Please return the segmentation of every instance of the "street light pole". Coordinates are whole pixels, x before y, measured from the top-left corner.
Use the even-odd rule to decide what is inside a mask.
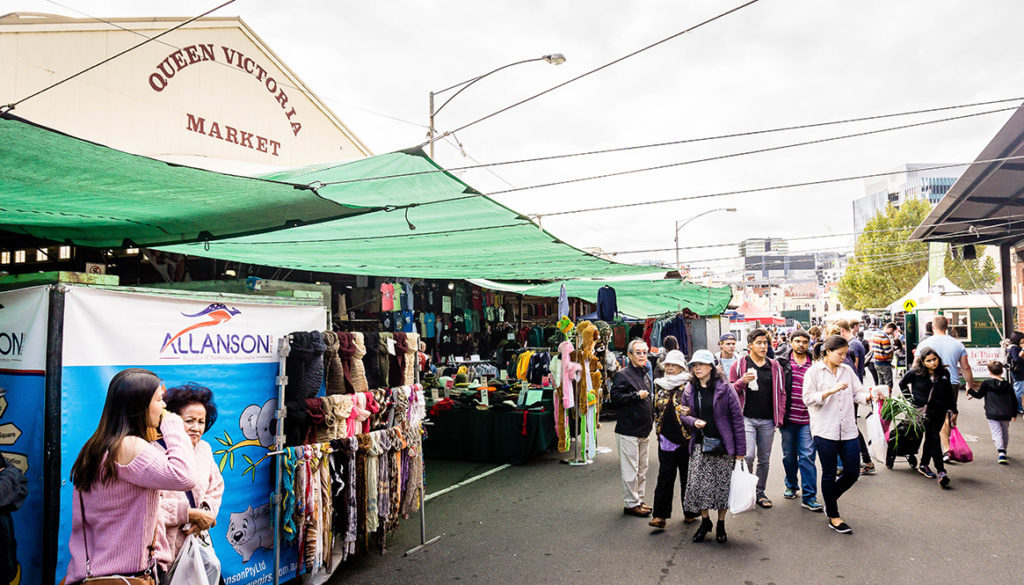
[[[523,60],[504,65],[493,70],[438,91],[431,91],[429,95],[429,129],[428,133],[429,143],[429,155],[432,160],[434,156],[435,129],[434,120],[436,115],[453,99],[463,91],[480,80],[504,69],[518,65],[538,61],[544,61],[550,64],[558,65],[563,63],[567,60],[562,53],[552,53],[541,57]],[[434,100],[435,96],[456,88],[461,88],[435,109]],[[439,137],[445,137],[446,133]]]
[[[736,212],[737,208],[718,208],[703,212],[687,219],[681,222],[676,219],[675,226],[675,232],[674,236],[675,246],[675,267],[677,271],[680,269],[679,246],[679,233],[682,228],[690,222],[698,218],[708,214],[720,211],[732,212]]]

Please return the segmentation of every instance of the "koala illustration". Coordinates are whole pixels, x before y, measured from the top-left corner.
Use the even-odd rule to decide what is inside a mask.
[[[256,508],[250,506],[243,512],[231,513],[226,538],[242,557],[244,562],[248,562],[255,551],[261,548],[268,550],[273,549],[273,529],[271,516],[272,512],[271,504],[267,503]]]
[[[250,405],[244,409],[240,417],[239,424],[244,436],[248,439],[258,441],[261,447],[272,448],[274,444],[274,437],[276,429],[276,421],[277,399],[270,399],[261,407],[255,404]]]

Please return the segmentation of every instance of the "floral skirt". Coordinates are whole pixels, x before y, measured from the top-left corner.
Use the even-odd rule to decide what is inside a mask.
[[[701,452],[701,444],[697,443],[690,459],[686,492],[684,498],[683,510],[710,510],[725,509],[729,507],[729,495],[732,471],[735,465],[735,457],[727,454],[723,455],[708,455]]]

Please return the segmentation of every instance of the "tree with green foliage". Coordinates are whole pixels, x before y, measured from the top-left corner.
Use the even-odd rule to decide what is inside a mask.
[[[929,246],[926,242],[910,241],[910,235],[926,217],[932,207],[925,199],[909,200],[898,208],[890,204],[869,221],[855,243],[854,256],[840,280],[837,290],[840,301],[844,307],[861,310],[866,308],[885,307],[910,291],[927,272]],[[992,258],[985,256],[983,247],[978,246],[976,260],[964,260],[953,255],[947,247],[944,263],[946,276],[957,286],[966,290],[985,289],[998,281],[998,272]]]

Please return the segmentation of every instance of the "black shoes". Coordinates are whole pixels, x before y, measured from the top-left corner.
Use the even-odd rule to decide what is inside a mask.
[[[710,532],[713,527],[712,521],[708,518],[703,518],[701,523],[692,537],[692,541],[695,543],[703,542],[708,533]]]
[[[830,528],[834,531],[838,533],[845,534],[852,534],[852,528],[848,524],[844,522],[840,522],[838,525],[834,524],[829,520],[828,524]]]
[[[726,543],[728,539],[725,528],[725,524],[723,520],[718,520],[716,527],[716,542],[721,543]]]

